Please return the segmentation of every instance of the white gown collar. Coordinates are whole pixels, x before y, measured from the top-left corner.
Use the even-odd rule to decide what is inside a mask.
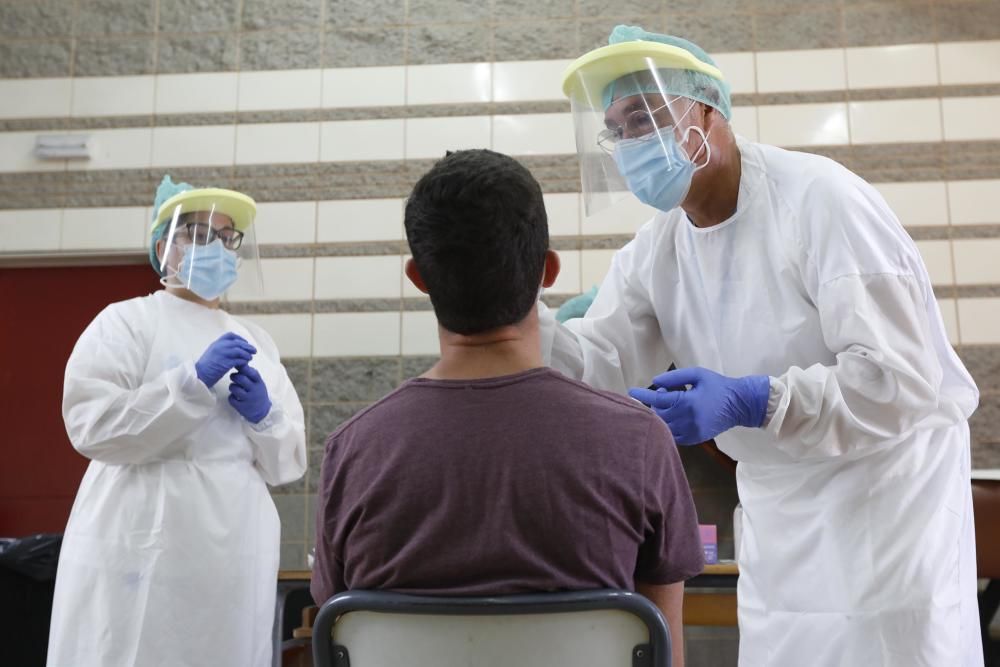
[[[740,220],[751,206],[764,181],[764,166],[755,144],[736,134],[736,141],[741,157],[741,177],[736,211],[728,218],[715,226],[704,228],[696,227],[685,214],[681,213],[687,223],[687,227],[693,234],[709,234],[717,232]]]

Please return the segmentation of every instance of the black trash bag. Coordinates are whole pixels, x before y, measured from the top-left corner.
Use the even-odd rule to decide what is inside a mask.
[[[9,569],[40,582],[54,581],[55,579],[59,555],[63,534],[39,534],[19,539],[6,539],[0,540],[0,567]]]

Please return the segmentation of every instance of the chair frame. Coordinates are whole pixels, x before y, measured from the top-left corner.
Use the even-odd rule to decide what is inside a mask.
[[[390,592],[357,590],[343,592],[329,599],[319,611],[313,628],[313,652],[315,665],[342,667],[350,667],[348,647],[335,644],[332,637],[332,631],[339,616],[356,611],[429,615],[499,616],[527,614],[546,614],[587,611],[616,610],[629,613],[637,617],[646,625],[649,635],[649,643],[636,645],[632,652],[632,667],[669,667],[671,663],[671,641],[666,621],[657,607],[645,597],[633,592],[609,589],[481,597],[452,597],[418,596]]]

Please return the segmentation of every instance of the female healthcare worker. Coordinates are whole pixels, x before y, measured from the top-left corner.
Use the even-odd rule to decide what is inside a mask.
[[[743,509],[738,602],[741,666],[973,667],[983,664],[978,626],[968,418],[978,403],[978,390],[949,343],[925,267],[913,243],[876,189],[830,159],[753,143],[732,135],[729,90],[719,70],[701,49],[685,40],[619,25],[606,46],[586,54],[569,66],[563,84],[573,110],[585,198],[590,214],[628,191],[660,212],[618,253],[586,317],[560,325],[542,305],[543,351],[554,368],[599,387],[628,393],[652,407],[665,421],[681,446],[715,439],[720,449],[738,461],[737,482]],[[674,362],[680,369],[657,375]]]
[[[83,332],[67,364],[62,412],[72,445],[91,461],[79,489],[66,530],[58,567],[48,653],[49,667],[269,665],[279,552],[279,519],[265,483],[279,485],[302,477],[306,467],[303,410],[271,339],[260,327],[219,310],[219,299],[238,277],[255,278],[253,238],[254,200],[238,192],[174,185],[167,176],[158,188],[154,211],[151,257],[166,289],[106,307]]]

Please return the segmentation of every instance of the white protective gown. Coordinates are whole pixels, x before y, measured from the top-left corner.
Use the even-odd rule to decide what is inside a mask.
[[[270,337],[254,324],[159,291],[149,296],[112,304],[102,311],[80,337],[68,362],[65,377],[63,415],[72,445],[91,461],[79,489],[65,533],[57,574],[48,653],[49,667],[202,666],[209,665],[251,667],[270,665],[280,536],[279,518],[265,483],[284,484],[302,476],[306,465],[303,410]],[[260,425],[251,425],[228,404],[228,374],[210,390],[196,376],[194,363],[214,340],[230,330],[242,336],[259,350],[251,362],[265,380],[273,408]]]
[[[967,420],[978,404],[978,390],[949,343],[926,270],[914,244],[876,189],[830,159],[741,141],[742,178],[736,214],[708,230],[694,227],[680,209],[656,216],[618,253],[587,316],[559,327],[550,311],[541,306],[543,350],[552,366],[597,387],[620,391],[646,384],[673,361],[678,367],[703,366],[728,376],[767,374],[773,379],[765,429],[736,428],[715,438],[721,450],[738,461],[737,480],[743,513],[738,593],[741,667],[969,667],[983,665],[979,628],[970,481],[970,440]]]

